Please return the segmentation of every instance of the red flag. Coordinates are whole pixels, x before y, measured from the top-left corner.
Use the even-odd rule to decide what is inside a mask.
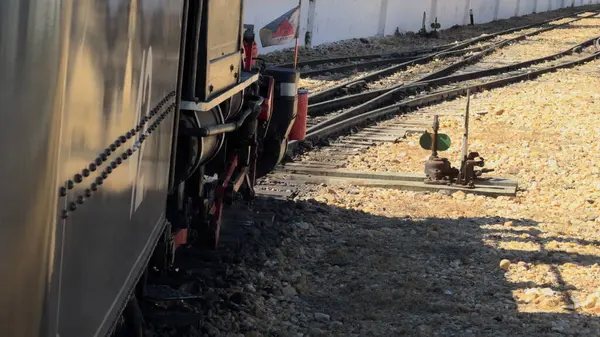
[[[296,7],[284,14],[261,29],[259,33],[261,39],[261,43],[263,47],[286,44],[289,43],[298,37],[299,26],[300,6],[296,6]]]

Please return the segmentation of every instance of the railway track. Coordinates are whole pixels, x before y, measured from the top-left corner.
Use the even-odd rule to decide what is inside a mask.
[[[457,43],[443,45],[429,48],[424,48],[396,53],[378,54],[351,56],[345,56],[329,58],[324,58],[302,61],[298,62],[297,66],[300,68],[307,67],[316,67],[323,66],[328,67],[334,64],[353,62],[359,63],[370,60],[393,58],[413,58],[425,54],[442,51],[450,48],[456,45]],[[290,68],[293,67],[293,63],[279,64],[278,67],[286,67]]]
[[[509,32],[502,39],[502,35],[495,36],[494,40],[483,46],[483,50],[462,57],[446,52],[430,55],[399,65],[394,65],[378,71],[356,78],[352,78],[348,81],[311,95],[309,99],[309,114],[317,114],[323,111],[330,111],[352,105],[371,101],[389,92],[409,84],[445,76],[455,71],[476,63],[491,54],[514,43],[520,43],[527,39],[582,20],[582,16],[569,19],[562,19],[549,23],[547,27],[536,29],[530,28],[517,32]],[[387,82],[395,85],[377,86],[378,82]],[[424,69],[432,65],[430,70]]]
[[[469,48],[462,48],[458,50],[448,50],[452,48],[447,46],[438,49],[433,48],[426,52],[421,52],[417,51],[402,53],[396,53],[384,56],[363,58],[361,57],[357,57],[356,61],[340,65],[336,64],[330,67],[320,67],[316,69],[305,70],[301,71],[302,78],[324,75],[329,76],[333,73],[340,73],[350,71],[373,69],[379,68],[383,69],[383,66],[387,66],[395,64],[402,64],[416,60],[426,55],[433,55],[433,53],[439,54],[439,57],[450,56],[459,56],[483,50],[486,46],[484,43],[477,46]]]
[[[436,59],[459,58],[466,55],[470,57],[479,57],[487,54],[510,43],[554,29],[582,19],[589,11],[572,14],[530,25],[518,27],[487,35],[480,36],[463,42],[441,47],[428,53],[419,51],[400,54],[396,54],[393,58],[388,55],[376,60],[340,65],[330,68],[312,70],[302,73],[303,80],[301,84],[312,92],[309,97],[309,103],[314,104],[329,100],[333,98],[361,91],[365,85],[407,70],[412,67],[429,63]],[[306,78],[317,75],[329,72],[328,76],[312,78]],[[369,71],[355,72],[364,69],[376,68]],[[336,61],[344,58],[335,58]],[[454,59],[457,63],[459,59]]]
[[[465,95],[468,90],[475,93],[504,86],[509,84],[533,79],[543,74],[563,68],[570,68],[593,60],[600,56],[600,52],[595,46],[600,36],[595,36],[576,43],[568,42],[550,49],[555,50],[566,45],[565,49],[545,56],[524,60],[522,57],[516,61],[505,55],[503,63],[501,54],[488,53],[489,57],[441,77],[435,76],[439,71],[424,76],[424,80],[414,82],[408,85],[402,85],[387,91],[385,99],[368,105],[363,104],[330,113],[323,113],[312,118],[305,140],[301,142],[290,142],[288,152],[292,156],[304,153],[297,161],[286,164],[264,179],[258,188],[259,194],[276,198],[289,198],[294,197],[298,188],[306,183],[325,184],[332,183],[355,184],[367,186],[396,186],[401,189],[423,178],[419,175],[415,176],[384,175],[360,172],[340,172],[348,158],[377,144],[387,142],[395,142],[414,132],[421,133],[428,129],[431,123],[431,113],[418,113],[406,114],[392,122],[385,122],[374,126],[375,121],[384,120],[425,106]],[[515,187],[513,182],[508,182],[507,191],[479,189],[481,194],[508,195],[513,193]],[[539,48],[543,44],[556,44],[556,38],[552,39],[539,35],[537,42],[528,44],[529,48]],[[317,145],[326,145],[317,151],[309,151]],[[565,29],[562,34],[568,34],[569,30]],[[515,49],[521,48],[515,44]],[[561,24],[556,26],[565,27]]]
[[[506,65],[498,67],[501,62],[497,57],[491,57],[490,61],[481,54],[452,64],[425,75],[417,72],[411,81],[402,83],[379,89],[335,99],[310,106],[309,111],[310,116],[308,134],[346,118],[356,116],[378,107],[395,101],[399,98],[433,87],[437,87],[453,82],[481,78],[503,73],[524,67],[527,67],[570,55],[579,49],[593,44],[593,39],[587,39],[574,45],[568,45],[566,49],[556,53],[522,62],[510,62]],[[487,54],[491,54],[499,49],[491,47]],[[455,76],[448,75],[456,72]],[[403,74],[399,76],[410,77]],[[595,33],[591,28],[590,33]]]
[[[370,69],[381,65],[399,63],[410,61],[424,55],[450,50],[467,42],[474,44],[481,43],[493,39],[498,36],[512,33],[517,31],[541,26],[550,22],[578,15],[585,12],[581,11],[575,13],[557,17],[531,24],[514,27],[500,31],[471,38],[461,42],[455,42],[437,46],[399,52],[393,52],[378,54],[373,54],[346,56],[341,56],[329,58],[320,58],[307,60],[298,62],[298,67],[301,71],[303,77],[308,77],[322,75],[329,75],[333,73],[351,70],[355,70]],[[292,67],[294,63],[286,63],[277,65],[280,67]],[[478,49],[481,47],[476,47],[473,49]]]
[[[403,113],[437,102],[462,96],[468,86],[472,91],[486,90],[519,81],[527,80],[556,69],[571,67],[594,59],[599,56],[593,45],[595,40],[590,38],[551,55],[524,61],[496,64],[482,60],[447,75],[416,82],[393,95],[386,103],[353,116],[345,115],[333,120],[329,119],[350,110],[336,111],[332,114],[322,113],[321,120],[330,122],[313,124],[305,142],[290,142],[290,153],[302,154],[299,161],[287,163],[261,181],[256,190],[259,196],[288,200],[302,190],[318,189],[320,184],[362,184],[368,186],[402,186],[422,178],[418,175],[400,177],[390,174],[341,171],[348,158],[377,144],[399,141],[408,134],[422,132],[430,126],[432,112]],[[254,307],[252,293],[261,298],[264,291],[277,298],[287,288],[284,282],[282,290],[269,286],[273,282],[257,271],[278,260],[271,255],[278,256],[284,248],[279,232],[291,233],[303,223],[273,224],[273,217],[288,219],[294,215],[284,214],[278,209],[292,202],[276,202],[260,197],[253,210],[236,204],[225,216],[220,248],[214,252],[200,252],[190,248],[184,252],[186,264],[180,266],[182,271],[165,277],[163,284],[147,289],[149,301],[144,303],[146,317],[156,335],[204,335],[215,336],[224,335],[222,331],[251,331],[258,330],[251,319],[253,315],[260,317],[265,314]],[[394,115],[398,118],[374,125],[376,121],[388,119]],[[417,73],[422,78],[431,75],[427,70]],[[312,152],[314,145],[326,145]],[[254,289],[254,285],[264,285],[265,289]],[[387,89],[384,83],[380,89]]]
[[[315,237],[322,235],[337,248],[336,238],[341,234],[334,229],[352,224],[359,212],[352,213],[332,225],[332,209],[335,213],[339,208],[327,208],[314,204],[258,198],[253,212],[241,208],[235,219],[225,219],[224,231],[235,230],[237,234],[222,233],[223,243],[217,251],[208,253],[189,250],[189,270],[176,276],[176,281],[170,281],[152,290],[161,294],[155,301],[146,317],[156,335],[165,336],[193,336],[205,334],[211,336],[229,336],[224,332],[273,331],[286,331],[277,326],[271,330],[271,324],[288,320],[277,315],[276,321],[267,310],[282,310],[292,305],[296,312],[311,313],[283,292],[292,291],[288,284],[295,286],[294,276],[297,269],[289,270],[290,262],[279,256],[307,251],[321,247],[305,245],[306,226],[318,227],[319,232],[306,234]],[[308,189],[323,190],[319,184],[340,183],[351,183],[358,179],[331,175],[319,183],[299,171],[308,167],[305,162],[319,163],[320,167],[314,168],[323,172],[336,171],[335,164],[344,158],[347,153],[361,153],[370,146],[392,140],[393,133],[418,132],[429,126],[430,113],[419,112],[386,122],[382,125],[369,126],[354,134],[340,139],[319,151],[312,151],[305,154],[303,162],[296,163],[295,173],[291,174],[289,169],[281,170],[266,178],[259,187],[259,195],[285,200],[294,197],[300,187],[304,191]],[[413,222],[403,235],[401,231],[398,236],[408,235],[410,240],[420,241],[422,233],[418,231],[425,226],[422,222]],[[387,139],[375,141],[366,139],[366,132],[372,132],[371,138],[382,137],[383,128],[390,134]],[[269,268],[283,271],[277,277],[270,279]],[[379,224],[388,220],[397,223],[396,219],[381,217],[372,222]],[[447,253],[445,247],[438,248],[440,254],[438,260]],[[356,241],[364,240],[358,233],[351,232]],[[364,141],[351,141],[351,136],[360,136]],[[416,254],[434,250],[430,245]],[[299,180],[278,180],[286,175]],[[388,179],[386,187],[396,183],[394,179]],[[361,179],[374,181],[375,174]],[[362,266],[373,268],[368,262],[360,262]],[[297,247],[292,253],[287,252],[288,247]],[[413,228],[417,229],[416,234],[408,234]],[[490,220],[502,224],[498,217]],[[440,264],[448,265],[449,261],[443,260]],[[361,285],[370,283],[366,280],[361,280]],[[323,312],[322,308],[315,308],[315,312]],[[322,285],[312,283],[313,289]],[[401,202],[414,202],[404,198]],[[277,217],[277,222],[273,223],[273,216]],[[498,312],[507,312],[503,307]],[[417,203],[423,203],[423,199],[418,199]],[[311,260],[322,261],[311,256]],[[307,282],[315,282],[310,277]],[[263,329],[259,324],[267,324]],[[449,305],[455,300],[450,298]],[[352,247],[358,246],[352,241]],[[358,143],[367,142],[366,146]],[[496,321],[490,316],[490,321]]]

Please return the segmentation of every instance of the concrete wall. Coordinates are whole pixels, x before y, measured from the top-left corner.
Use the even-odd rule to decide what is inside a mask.
[[[469,8],[473,10],[476,25],[500,19],[557,9],[575,5],[599,4],[600,0],[423,0],[419,1],[407,0],[302,0],[300,44],[304,44],[304,39],[307,29],[312,32],[312,46],[346,39],[393,34],[397,28],[402,32],[417,32],[422,26],[423,12],[427,12],[427,28],[436,16],[443,29],[456,25],[463,25],[469,22]],[[245,24],[254,24],[260,51],[262,53],[293,47],[293,43],[287,45],[262,48],[259,40],[258,31],[267,24],[297,5],[299,0],[246,0],[245,13]]]

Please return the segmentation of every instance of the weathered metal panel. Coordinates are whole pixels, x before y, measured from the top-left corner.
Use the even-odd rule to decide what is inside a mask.
[[[54,241],[56,208],[56,181],[61,120],[61,101],[65,72],[61,65],[61,0],[1,0],[0,5],[0,226],[0,336],[36,336],[40,334],[49,277],[53,262],[52,254]]]
[[[174,101],[173,93],[176,87],[181,19],[182,1],[152,0],[81,0],[73,2],[68,65],[62,137],[60,181],[76,180],[74,176],[90,165],[119,138],[138,125],[161,102],[167,101],[136,135],[110,153],[98,169],[71,190],[61,206],[67,208],[81,196],[86,199],[58,225],[62,231],[62,265],[60,287],[59,332],[62,337],[104,335],[122,308],[123,301],[137,279],[146,259],[163,227],[174,114],[170,113],[137,151],[135,144],[143,133]],[[94,192],[95,179],[111,164],[115,166]],[[121,158],[122,164],[116,159],[128,150],[136,152]],[[84,196],[88,187],[92,192],[91,197]]]
[[[94,192],[91,183],[124,151],[135,148],[135,136],[121,145],[87,177],[76,177],[120,136],[124,136],[163,99],[176,89],[182,1],[152,0],[2,0],[0,6],[0,138],[2,190],[0,207],[0,336],[59,335],[63,337],[104,335],[120,311],[122,302],[134,283],[163,225],[173,120],[170,113],[139,149],[115,168]],[[80,197],[83,202],[64,220],[61,216],[63,210]],[[59,198],[59,187],[72,180],[75,187]],[[168,102],[145,126],[149,125],[169,106]]]
[[[205,101],[210,100],[219,94],[238,83],[240,78],[242,57],[241,51],[242,47],[241,43],[243,10],[243,0],[227,1],[203,0],[202,17],[203,21],[200,45],[199,65],[201,86],[196,94],[199,99]]]

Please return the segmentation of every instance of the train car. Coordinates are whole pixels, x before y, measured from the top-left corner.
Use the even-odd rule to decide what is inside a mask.
[[[244,0],[1,0],[0,5],[0,169],[2,196],[0,207],[0,337],[41,336],[80,337],[112,335],[124,316],[133,336],[141,335],[134,296],[148,267],[168,269],[172,264],[175,249],[194,240],[194,244],[213,247],[217,244],[223,205],[238,195],[251,200],[256,179],[270,171],[282,159],[287,147],[287,138],[296,115],[298,73],[290,69],[257,67],[253,32],[243,28]]]

